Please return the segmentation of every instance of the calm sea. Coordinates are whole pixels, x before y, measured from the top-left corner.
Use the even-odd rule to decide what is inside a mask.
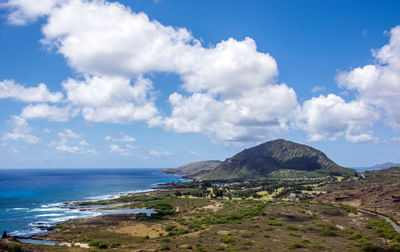
[[[176,181],[180,180],[178,176],[172,175],[160,174],[161,169],[23,169],[25,170],[17,169],[13,170],[0,170],[0,232],[7,231],[10,235],[27,236],[45,232],[40,227],[53,225],[57,223],[73,219],[80,218],[94,217],[100,214],[98,211],[81,211],[78,209],[72,209],[64,204],[68,202],[79,201],[98,200],[112,198],[113,196],[146,191],[156,187],[158,184]]]

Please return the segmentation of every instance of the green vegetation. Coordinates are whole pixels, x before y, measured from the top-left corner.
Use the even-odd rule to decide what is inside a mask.
[[[400,242],[400,234],[396,232],[390,223],[384,219],[378,219],[380,220],[372,221],[368,222],[367,228],[373,229],[379,236],[392,241],[392,243],[396,244]]]
[[[73,248],[54,246],[50,250],[42,245],[31,245],[38,251],[88,251],[78,247],[80,243],[90,245],[90,251],[249,251],[289,251],[293,250],[306,251],[395,251],[399,239],[386,225],[376,221],[376,217],[360,213],[356,215],[347,213],[356,213],[356,208],[342,204],[339,209],[336,204],[323,202],[307,197],[287,198],[291,194],[304,194],[318,192],[320,185],[334,180],[329,176],[319,180],[302,179],[294,180],[287,179],[275,180],[270,178],[204,181],[193,181],[185,183],[172,183],[165,186],[159,191],[124,196],[122,200],[114,199],[109,202],[114,204],[124,200],[124,205],[104,206],[110,208],[133,208],[137,207],[153,209],[158,213],[151,216],[145,214],[125,215],[111,215],[73,221],[59,225],[55,232],[42,237],[47,239],[63,241],[74,244]],[[381,236],[391,240],[391,244],[383,244]],[[342,183],[348,182],[351,178],[344,177]]]
[[[337,176],[352,176],[356,173],[355,170],[341,167],[325,156],[325,154],[309,146],[299,144],[281,139],[267,142],[241,152],[223,162],[214,169],[194,175],[195,178],[213,180],[224,178],[244,178],[267,177],[274,172],[282,170],[286,170],[312,172],[312,176],[319,177],[323,177],[328,175]],[[303,173],[304,176],[309,177],[310,176]],[[297,175],[295,171],[293,175]]]
[[[106,249],[110,247],[112,247],[105,241],[91,241],[90,243],[89,241],[89,246],[92,247],[93,247],[101,249]]]
[[[357,208],[347,205],[343,204],[340,204],[340,208],[345,211],[350,212],[356,214],[358,213]]]
[[[221,162],[222,161],[214,160],[206,160],[208,161],[203,161],[195,162],[183,165],[177,168],[170,168],[162,171],[162,173],[172,174],[189,175],[193,175],[202,171],[205,171],[213,169],[218,166]]]
[[[232,243],[236,243],[237,241],[237,239],[231,236],[226,236],[222,238],[221,237],[221,242],[228,244]]]

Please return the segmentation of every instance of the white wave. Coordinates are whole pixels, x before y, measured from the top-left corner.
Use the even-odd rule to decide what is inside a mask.
[[[19,211],[24,210],[28,210],[28,208],[14,208],[11,210]]]
[[[86,197],[86,199],[92,201],[105,200],[112,199],[116,197],[130,194],[139,193],[154,191],[156,189],[139,189],[137,190],[136,190],[120,192],[118,194],[112,195],[111,194],[96,196]]]
[[[156,190],[154,189],[139,189],[141,190],[136,190],[121,192],[120,191],[119,196],[124,195],[139,193],[150,192]]]
[[[96,196],[86,197],[86,199],[91,201],[104,200],[111,199],[116,195],[103,195],[99,196]]]
[[[26,237],[39,234],[44,233],[44,231],[40,229],[36,228],[31,228],[31,229],[19,231],[8,232],[7,234],[11,236],[15,236]]]
[[[43,214],[34,216],[37,218],[44,217],[54,217],[61,216],[61,214],[52,213],[50,214]]]
[[[65,217],[53,218],[48,219],[52,222],[65,222],[69,220],[77,219],[79,217],[77,216],[63,216]]]
[[[46,222],[30,223],[27,225],[35,227],[38,226],[51,226],[53,225],[49,222],[48,222],[44,221]]]
[[[63,206],[66,204],[64,203],[51,203],[49,204],[41,205],[42,208],[57,207]]]
[[[78,213],[83,212],[78,209],[74,209],[67,212],[70,213]]]
[[[53,207],[51,208],[35,208],[29,211],[32,212],[46,212],[61,211],[65,211],[69,209],[63,208]]]

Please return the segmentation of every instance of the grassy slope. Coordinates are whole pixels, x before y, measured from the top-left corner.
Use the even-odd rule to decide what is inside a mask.
[[[300,202],[278,202],[266,204],[258,201],[248,200],[237,200],[233,201],[218,199],[172,197],[168,202],[177,207],[178,211],[173,215],[160,220],[136,220],[130,216],[108,216],[85,220],[79,220],[63,224],[60,231],[48,235],[49,238],[72,242],[92,240],[100,240],[110,244],[114,243],[119,245],[109,251],[157,251],[161,248],[169,247],[171,251],[290,251],[294,249],[301,251],[318,251],[322,250],[343,251],[360,249],[367,242],[379,244],[381,239],[371,230],[366,228],[367,222],[376,218],[361,214],[356,216],[336,207],[312,201]],[[71,249],[67,248],[46,247],[44,251],[66,251]],[[350,237],[353,232],[359,232],[355,239]],[[40,249],[44,246],[32,246]]]
[[[400,201],[400,167],[394,167],[388,169],[373,171],[365,173],[366,178],[365,180],[351,181],[343,181],[325,186],[321,189],[332,192],[322,197],[322,199],[332,202],[342,202],[379,212],[390,216],[399,222],[400,220],[400,202],[393,197],[399,197]]]
[[[208,161],[203,161],[195,162],[183,165],[177,168],[170,168],[162,171],[162,173],[178,174],[183,175],[192,175],[197,173],[201,171],[210,170],[218,166],[221,162],[222,161],[214,160],[206,160]]]
[[[355,170],[342,167],[338,165],[331,160],[323,153],[309,146],[299,144],[292,142],[280,139],[265,143],[243,151],[228,159],[209,172],[203,172],[196,177],[202,179],[244,178],[261,177],[266,177],[275,171],[283,170],[296,170],[301,171],[316,172],[322,176],[332,174],[348,176],[354,174]]]

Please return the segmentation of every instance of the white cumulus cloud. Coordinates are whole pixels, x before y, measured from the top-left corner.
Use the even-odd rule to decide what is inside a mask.
[[[340,86],[357,92],[357,98],[365,103],[369,104],[382,111],[386,124],[400,131],[400,26],[396,26],[391,30],[389,43],[377,50],[373,50],[373,54],[376,60],[376,64],[371,64],[356,68],[348,72],[342,72],[337,77]]]
[[[13,80],[4,80],[0,82],[0,99],[10,98],[25,102],[51,102],[56,103],[62,100],[63,96],[62,92],[53,92],[55,93],[50,92],[45,84],[41,83],[36,87],[26,87],[17,83]]]
[[[297,121],[295,127],[299,128],[308,133],[308,140],[312,141],[335,140],[344,135],[348,141],[353,142],[370,141],[375,139],[372,134],[373,133],[367,130],[372,127],[374,122],[379,118],[378,113],[370,106],[361,101],[355,101],[347,102],[342,98],[333,94],[329,94],[328,96],[320,95],[304,102],[301,109],[297,115]]]
[[[39,17],[47,15],[52,11],[54,7],[62,3],[67,1],[63,0],[42,0],[38,1],[26,0],[9,0],[5,3],[0,3],[0,7],[6,8],[10,9],[10,13],[8,16],[8,20],[11,24],[22,25],[35,20]]]
[[[24,141],[31,144],[35,144],[35,143],[39,142],[39,138],[31,134],[30,135],[31,129],[27,121],[23,118],[19,116],[14,115],[8,122],[11,126],[13,131],[5,133],[3,137],[2,138],[3,141],[11,140],[18,141]]]
[[[23,118],[30,119],[46,119],[50,121],[55,121],[62,122],[66,121],[72,116],[77,113],[71,111],[70,107],[65,107],[51,106],[47,104],[38,104],[34,105],[29,105],[22,110],[21,115]]]
[[[95,76],[93,77],[88,77],[83,81],[78,81],[73,79],[69,79],[62,84],[67,94],[68,99],[74,105],[82,107],[82,115],[87,121],[100,122],[105,122],[124,123],[133,121],[148,120],[157,115],[158,111],[154,104],[152,97],[149,93],[153,88],[152,82],[148,79],[142,78],[140,75],[132,86],[130,79],[122,77],[105,77]]]
[[[104,140],[108,141],[117,142],[133,142],[137,140],[134,137],[122,134],[121,137],[117,137],[105,136]]]

